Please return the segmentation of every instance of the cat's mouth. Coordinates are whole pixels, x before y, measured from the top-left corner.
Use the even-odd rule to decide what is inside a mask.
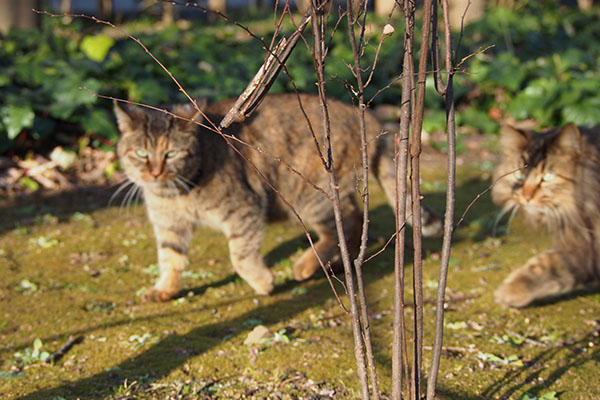
[[[190,192],[195,185],[192,181],[180,175],[175,175],[164,173],[158,176],[154,176],[150,174],[141,174],[136,182],[141,186],[147,187],[149,189],[160,189],[158,190],[168,189],[177,192]]]

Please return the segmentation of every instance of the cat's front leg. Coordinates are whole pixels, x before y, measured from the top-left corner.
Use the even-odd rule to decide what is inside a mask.
[[[495,298],[496,302],[504,306],[517,307],[524,307],[536,300],[551,296],[563,294],[572,291],[576,285],[576,279],[572,273],[568,260],[561,252],[553,250],[549,250],[538,255],[530,259],[526,264],[509,275],[495,292]]]
[[[179,285],[181,274],[188,262],[187,256],[189,245],[192,235],[192,224],[180,223],[175,227],[165,227],[155,225],[155,233],[158,250],[158,257],[160,272],[159,278],[155,285],[145,291],[143,298],[148,301],[162,302],[170,300],[179,290]]]

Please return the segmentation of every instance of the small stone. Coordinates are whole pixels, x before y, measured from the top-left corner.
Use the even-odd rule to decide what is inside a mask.
[[[244,343],[245,345],[258,344],[263,339],[268,338],[273,336],[273,335],[266,326],[262,325],[257,325],[248,335]]]

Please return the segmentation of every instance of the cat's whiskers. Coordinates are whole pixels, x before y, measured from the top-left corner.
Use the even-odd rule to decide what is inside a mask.
[[[143,201],[143,190],[140,185],[139,187],[138,185],[139,190],[137,190],[136,199],[135,197],[134,203],[139,204]]]
[[[175,180],[181,185],[185,187],[188,194],[191,190],[191,189],[197,186],[198,185],[187,178],[179,174],[177,174]]]
[[[113,188],[114,187],[119,186],[128,181],[130,181],[129,177],[125,176],[125,177],[116,182],[115,182],[110,185],[109,184],[109,188]]]
[[[517,210],[519,207],[517,203],[515,202],[508,202],[510,203],[503,207],[503,208],[498,215],[495,220],[492,231],[492,236],[495,237],[496,235],[497,228],[499,224],[502,219],[509,211],[513,210]],[[509,220],[507,231],[509,230],[510,221],[512,221],[512,216],[517,211],[513,211],[513,212]]]
[[[131,185],[135,185],[135,183],[128,178],[125,178],[125,180],[119,184],[119,186],[116,191],[112,194],[108,202],[108,205],[111,206],[113,201],[119,194],[121,192],[126,188]]]
[[[132,196],[130,197],[129,202],[127,206],[127,212],[129,212],[129,210],[132,204],[134,205],[137,204],[137,200],[135,199],[139,198],[140,194],[141,191],[142,193],[142,187],[138,185],[135,190]]]
[[[192,187],[196,186],[196,184],[189,179],[182,175],[178,174],[177,173],[177,178],[179,178],[185,182]]]
[[[142,189],[139,185],[134,182],[131,182],[134,184],[127,192],[121,204],[119,212],[119,216],[120,214],[121,216],[123,209],[124,206],[126,210],[126,215],[128,215],[130,205],[132,200],[135,196],[138,190]]]
[[[189,193],[191,189],[186,183],[177,176],[177,177],[174,178],[174,182],[180,186],[186,193]]]
[[[167,182],[166,180],[167,186],[169,189],[169,190],[174,192],[179,193],[179,190],[176,184],[172,180],[168,180]]]
[[[507,233],[511,232],[510,231],[510,228],[513,220],[520,207],[520,205],[516,204],[511,213],[508,220],[507,225]]]
[[[557,231],[560,240],[567,246],[567,242],[565,237],[564,232],[569,222],[569,218],[565,218],[565,213],[560,208],[553,204],[549,204],[549,208],[552,210],[555,217],[558,223]]]
[[[585,226],[583,221],[581,221],[578,217],[577,219],[577,214],[573,212],[569,212],[565,209],[557,207],[557,211],[558,209],[564,217],[565,221],[576,227],[581,230],[592,232],[593,230],[588,227]]]
[[[560,221],[560,217],[556,213],[554,209],[550,203],[539,209],[542,211],[547,227],[549,234],[556,230],[561,231],[558,233],[562,235],[562,231]]]

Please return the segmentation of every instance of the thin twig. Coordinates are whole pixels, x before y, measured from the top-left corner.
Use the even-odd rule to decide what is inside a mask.
[[[514,173],[520,170],[527,168],[527,164],[523,166],[515,169],[509,172],[504,174],[499,177],[483,191],[478,194],[468,205],[460,218],[457,222],[454,227],[454,232],[458,227],[464,220],[468,212],[477,201],[486,193],[491,190],[496,183],[505,177]]]
[[[494,47],[495,47],[495,44],[494,44],[483,47],[481,47],[474,52],[462,58],[460,62],[459,61],[455,67],[455,70],[459,70],[464,63],[469,59],[474,56],[481,54]]]
[[[79,336],[75,337],[70,335],[67,341],[60,349],[53,353],[48,356],[44,361],[45,364],[51,364],[61,359],[75,344],[80,344],[83,340],[83,336]]]
[[[449,352],[472,353],[478,351],[480,351],[476,348],[459,347],[455,346],[445,346],[441,348],[443,349],[442,350]],[[423,349],[426,350],[433,350],[433,346],[424,346]]]

